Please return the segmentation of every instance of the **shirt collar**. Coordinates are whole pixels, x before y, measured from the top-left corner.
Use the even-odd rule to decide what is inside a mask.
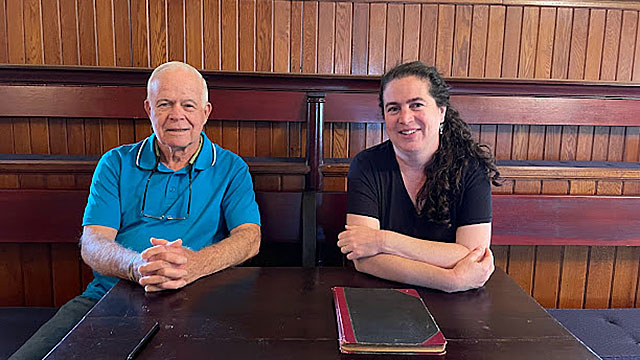
[[[201,136],[200,145],[198,150],[191,159],[190,162],[194,169],[203,170],[214,165],[216,160],[216,151],[215,146],[206,136],[202,131]],[[155,149],[156,135],[152,133],[148,138],[144,139],[141,144],[136,157],[136,166],[145,170],[152,170],[156,167],[157,157]]]

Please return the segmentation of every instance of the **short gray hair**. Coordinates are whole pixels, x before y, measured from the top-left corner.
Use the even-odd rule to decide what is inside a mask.
[[[160,73],[164,71],[176,68],[181,68],[193,72],[202,82],[203,93],[202,96],[202,107],[208,102],[208,87],[206,82],[201,73],[197,69],[190,65],[186,63],[178,61],[173,61],[162,64],[155,68],[148,80],[147,85],[147,99],[149,98],[151,91],[151,86],[153,82]]]

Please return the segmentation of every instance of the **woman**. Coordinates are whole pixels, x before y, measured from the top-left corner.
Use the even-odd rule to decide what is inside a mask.
[[[488,149],[474,141],[469,127],[449,104],[449,88],[435,69],[417,61],[396,66],[382,77],[379,99],[389,140],[359,153],[352,162],[348,177],[348,186],[346,230],[339,234],[338,245],[359,271],[394,281],[434,288],[449,292],[462,291],[482,286],[494,270],[493,257],[489,249],[491,233],[491,191],[490,180],[497,185],[499,174],[495,166],[495,161]]]

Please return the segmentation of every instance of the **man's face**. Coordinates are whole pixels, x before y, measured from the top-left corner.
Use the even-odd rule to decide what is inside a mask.
[[[153,130],[161,144],[172,147],[185,148],[199,145],[199,136],[207,120],[212,108],[209,102],[204,103],[203,94],[203,82],[194,73],[182,68],[172,68],[161,72],[157,75],[152,83],[148,97],[145,101],[144,106],[152,124]]]

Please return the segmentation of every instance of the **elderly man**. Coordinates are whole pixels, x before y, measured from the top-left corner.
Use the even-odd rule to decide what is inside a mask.
[[[120,278],[137,282],[148,292],[180,288],[202,277],[240,263],[257,254],[260,240],[260,218],[247,165],[236,155],[212,143],[202,131],[212,109],[205,80],[195,68],[180,62],[169,62],[156,68],[149,79],[144,107],[151,121],[153,134],[141,142],[112,149],[103,156],[96,167],[83,220],[84,230],[81,239],[81,258],[94,269],[94,279],[83,294],[64,305],[59,312],[13,355],[11,359],[41,359],[91,308]]]

